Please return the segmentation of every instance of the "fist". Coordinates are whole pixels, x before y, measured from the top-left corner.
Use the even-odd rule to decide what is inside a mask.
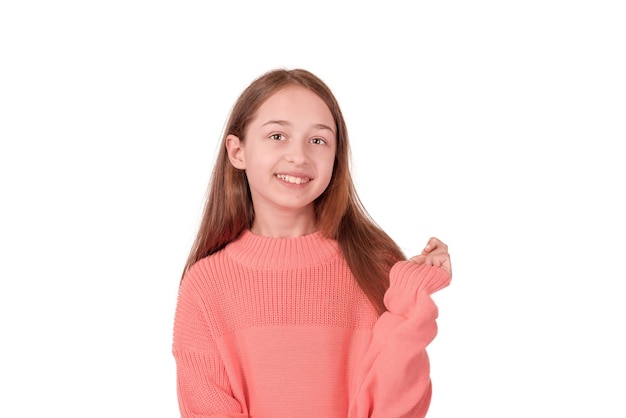
[[[408,260],[419,264],[426,264],[426,265],[439,267],[447,271],[452,277],[451,260],[448,250],[448,246],[438,239],[433,237],[427,243],[421,254],[412,257]]]

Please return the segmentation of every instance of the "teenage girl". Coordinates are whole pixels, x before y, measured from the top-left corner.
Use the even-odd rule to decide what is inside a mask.
[[[336,417],[424,417],[431,401],[431,384],[427,345],[436,337],[437,308],[430,294],[450,284],[451,264],[446,244],[432,237],[421,254],[407,260],[395,242],[368,216],[355,191],[349,168],[348,130],[336,99],[326,84],[307,70],[278,70],[266,73],[251,83],[236,101],[228,121],[212,176],[202,221],[181,279],[174,323],[173,352],[176,363],[179,407],[183,417],[331,418]]]

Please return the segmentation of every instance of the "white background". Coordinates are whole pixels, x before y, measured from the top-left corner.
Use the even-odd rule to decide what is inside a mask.
[[[0,417],[177,417],[174,362],[169,350],[179,276],[196,230],[218,140],[232,104],[247,83],[271,68],[306,67],[332,87],[345,113],[352,142],[353,168],[361,198],[376,221],[407,251],[419,251],[431,235],[449,243],[454,272],[453,285],[437,294],[440,334],[430,347],[434,393],[429,418],[470,417],[626,417],[625,393],[624,212],[626,85],[626,15],[616,1],[528,1],[348,2],[209,1],[3,2],[0,8],[0,333]]]

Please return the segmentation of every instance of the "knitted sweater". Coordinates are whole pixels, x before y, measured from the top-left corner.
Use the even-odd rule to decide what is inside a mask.
[[[178,399],[182,417],[330,418],[339,417],[424,417],[431,399],[430,370],[426,347],[437,334],[437,308],[429,295],[449,284],[450,278],[446,270],[405,261],[397,262],[390,272],[390,286],[384,298],[388,311],[379,316],[356,282],[336,241],[324,238],[319,232],[296,238],[268,238],[244,231],[240,237],[218,252],[199,261],[188,271],[180,285],[174,323],[173,354],[176,362]]]

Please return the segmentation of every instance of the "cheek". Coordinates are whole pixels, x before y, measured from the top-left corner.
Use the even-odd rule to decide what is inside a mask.
[[[333,174],[334,162],[334,158],[331,160],[326,162],[326,163],[323,170],[324,183],[325,182],[327,186],[330,182],[332,178]]]
[[[271,164],[268,161],[268,159],[263,151],[258,151],[250,158],[246,159],[246,171],[250,171],[252,172],[259,173],[265,170],[268,170]]]

